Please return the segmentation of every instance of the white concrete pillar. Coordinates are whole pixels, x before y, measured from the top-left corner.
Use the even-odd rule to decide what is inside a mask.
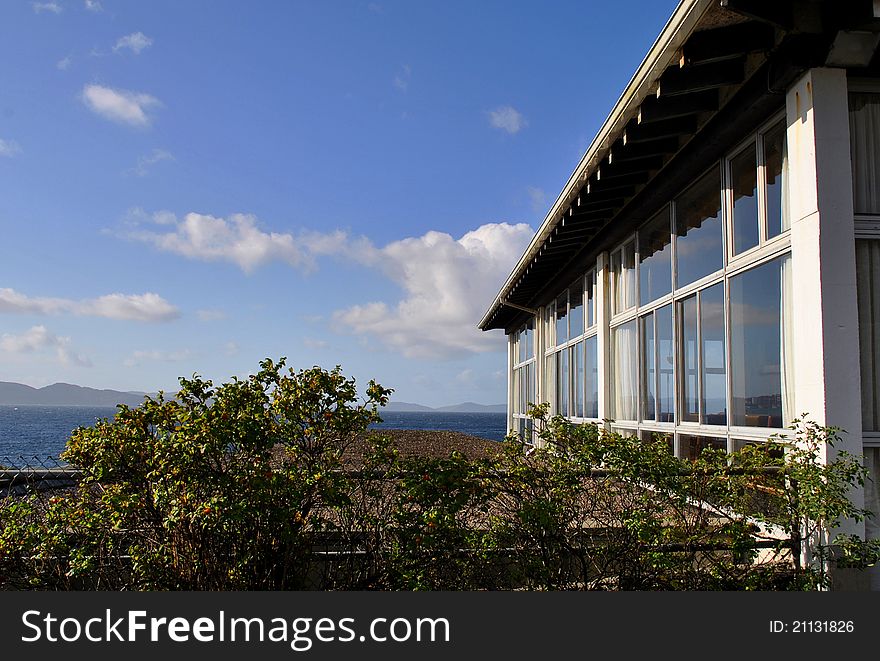
[[[838,448],[832,449],[826,459],[830,459],[835,451],[843,449],[857,455],[862,453],[860,376],[852,186],[846,73],[844,69],[817,68],[809,71],[791,87],[786,96],[787,142],[790,181],[789,204],[791,223],[795,414],[808,413],[811,419],[821,424],[840,427],[846,431]],[[864,524],[849,522],[846,532],[864,536]],[[860,490],[851,496],[858,507],[863,506],[864,493]]]

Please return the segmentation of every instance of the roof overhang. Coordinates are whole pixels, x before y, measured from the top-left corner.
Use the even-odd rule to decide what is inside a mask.
[[[833,65],[829,51],[841,29],[880,32],[874,0],[853,0],[842,5],[831,0],[682,0],[645,57],[545,217],[539,229],[479,323],[481,329],[507,328],[524,313],[540,305],[542,290],[626,210],[650,183],[758,72],[767,78],[764,93],[778,95],[797,73],[811,66]]]

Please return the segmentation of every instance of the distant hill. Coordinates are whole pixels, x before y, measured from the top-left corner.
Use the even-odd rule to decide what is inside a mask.
[[[137,406],[142,403],[145,393],[132,391],[124,392],[106,389],[102,390],[63,383],[57,383],[41,388],[35,388],[23,384],[0,381],[0,405],[9,406],[65,406],[114,407],[118,404],[125,404],[129,406]]]
[[[502,404],[486,405],[469,402],[441,407],[435,408],[413,403],[405,402],[391,402],[383,409],[390,412],[446,412],[469,413],[502,413],[506,412],[506,405]]]

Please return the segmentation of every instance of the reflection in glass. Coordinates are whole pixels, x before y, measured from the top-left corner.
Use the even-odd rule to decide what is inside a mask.
[[[685,299],[679,303],[679,311],[682,327],[682,373],[681,377],[682,397],[682,420],[689,422],[699,422],[698,385],[698,360],[697,356],[698,328],[697,307],[696,294]]]
[[[612,367],[613,371],[612,382],[613,414],[616,420],[637,420],[637,369],[638,351],[637,330],[636,319],[612,329],[611,333],[612,355]]]
[[[555,309],[556,313],[555,320],[556,342],[557,346],[565,343],[569,339],[568,330],[567,299],[567,291],[559,295],[556,300]]]
[[[661,422],[674,422],[674,378],[673,309],[671,304],[658,309],[655,313],[656,323],[656,349],[658,361],[658,376],[657,401],[658,415],[657,420]]]
[[[635,305],[635,241],[630,241],[619,250],[612,254],[611,263],[614,309],[614,314],[626,311]]]
[[[586,277],[585,301],[586,305],[586,323],[587,327],[591,327],[596,324],[595,313],[595,290],[596,276],[595,271],[589,271]]]
[[[598,372],[598,343],[596,335],[585,339],[585,417],[594,418],[598,418],[598,391],[599,387]]]
[[[532,358],[534,354],[534,319],[530,319],[525,326],[520,332],[518,336],[518,362],[524,362]]]
[[[756,145],[752,144],[730,161],[731,184],[733,195],[733,254],[739,254],[757,245],[759,241],[758,226],[757,167]]]
[[[521,381],[522,379],[522,369],[517,369],[513,371],[513,397],[514,413],[517,414],[524,413],[521,399],[522,389]]]
[[[573,339],[583,334],[584,330],[583,279],[580,279],[569,287],[569,338]]]
[[[785,136],[785,124],[781,123],[763,135],[764,157],[765,165],[764,174],[766,197],[767,227],[767,237],[771,238],[789,229],[789,220],[787,211],[785,207],[785,195],[787,172],[787,160]]]
[[[681,287],[723,268],[723,244],[721,214],[721,195],[720,170],[716,167],[676,199],[675,208],[677,280],[677,286]]]
[[[557,414],[565,416],[569,416],[570,389],[569,366],[569,351],[561,351],[556,354],[557,360]]]
[[[727,440],[720,438],[701,436],[679,435],[679,442],[680,458],[695,461],[704,450],[709,448],[726,451],[727,449]]]
[[[703,418],[704,424],[727,424],[727,412],[726,395],[727,391],[725,366],[726,362],[724,320],[724,283],[719,283],[700,292],[701,341],[702,347]]]
[[[580,341],[572,349],[573,354],[572,359],[572,372],[574,377],[573,408],[572,414],[576,417],[584,417],[584,387],[585,383],[584,372],[585,367],[584,362],[584,341]]]
[[[786,297],[782,296],[783,258],[778,258],[730,279],[732,407],[732,424],[742,426],[783,427],[782,404],[783,399],[782,378],[782,328],[781,319]]]
[[[642,378],[641,393],[643,410],[642,415],[643,420],[655,420],[656,374],[655,336],[654,321],[654,314],[650,313],[639,319],[642,344],[641,380]]]
[[[639,231],[639,257],[640,263],[639,294],[640,304],[645,305],[658,298],[671,292],[672,282],[671,259],[671,235],[669,209],[665,208],[650,221],[644,228]]]

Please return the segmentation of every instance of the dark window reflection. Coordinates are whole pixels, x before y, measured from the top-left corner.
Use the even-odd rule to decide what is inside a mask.
[[[569,317],[569,338],[575,338],[583,334],[584,328],[583,281],[580,279],[569,287],[569,300],[570,304]]]
[[[677,240],[676,245],[677,277],[677,286],[680,287],[719,270],[723,265],[723,244],[721,214],[721,193],[720,170],[716,167],[677,198],[675,207]]]
[[[669,212],[668,208],[662,211],[650,221],[639,233],[640,285],[640,304],[644,305],[664,295],[670,293],[672,285],[671,256],[671,234]]]
[[[566,342],[569,338],[568,331],[567,306],[567,292],[564,292],[557,298],[555,307],[556,323],[556,345],[560,345]]]
[[[788,229],[786,220],[783,216],[782,200],[783,190],[783,171],[785,155],[785,124],[781,123],[764,135],[764,150],[768,237],[773,237]]]
[[[757,174],[757,163],[756,148],[753,144],[735,157],[730,161],[731,182],[733,194],[733,254],[739,254],[757,245],[759,240],[758,227]]]
[[[679,443],[680,457],[688,460],[695,461],[705,449],[709,448],[726,451],[727,447],[727,440],[720,438],[701,436],[679,435]]]

